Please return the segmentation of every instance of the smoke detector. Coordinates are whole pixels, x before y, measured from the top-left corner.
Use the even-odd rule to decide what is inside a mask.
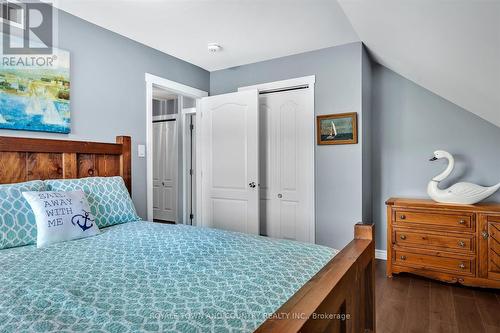
[[[222,50],[222,48],[219,44],[215,43],[209,43],[208,46],[208,50],[210,53],[214,53],[218,52]]]

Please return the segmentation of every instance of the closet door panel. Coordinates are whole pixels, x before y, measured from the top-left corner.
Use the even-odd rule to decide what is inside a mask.
[[[271,189],[273,186],[272,184],[274,172],[268,167],[271,163],[275,149],[271,148],[272,140],[270,136],[273,131],[269,128],[273,125],[271,118],[272,113],[265,103],[262,103],[262,99],[260,99],[259,112],[259,153],[260,157],[259,170],[259,174],[260,210],[260,235],[272,236],[273,232],[269,229],[268,224],[272,219],[272,211],[271,207],[272,203],[272,194]]]
[[[260,217],[259,210],[259,141],[258,99],[257,90],[249,91],[214,96],[203,98],[201,104],[201,125],[202,183],[202,225],[247,233],[258,234],[260,229],[259,222]]]
[[[279,167],[280,179],[280,192],[287,192],[287,196],[293,196],[297,190],[297,178],[298,148],[297,141],[300,137],[298,132],[297,115],[297,111],[298,105],[291,99],[280,105],[279,114],[280,114],[279,121],[280,136],[279,141],[280,163]]]
[[[162,121],[153,124],[153,217],[157,219],[175,222],[177,217],[177,140],[176,121]]]
[[[230,104],[225,104],[220,106],[212,113],[211,125],[212,129],[210,141],[211,143],[210,160],[212,165],[217,166],[211,169],[212,184],[212,188],[224,190],[226,189],[247,191],[247,171],[246,140],[247,140],[246,117],[247,107]]]
[[[161,154],[164,150],[162,137],[164,132],[162,123],[153,123],[153,214],[154,218],[160,218],[161,201],[163,201],[161,188],[162,168],[162,162],[163,158]]]
[[[177,161],[178,163],[177,154],[177,126],[176,121],[164,122],[165,133],[163,137],[165,150],[164,149],[163,170],[162,184],[163,198],[162,208],[166,216],[169,221],[176,221],[177,217]]]
[[[301,237],[297,234],[300,233],[300,222],[297,218],[297,210],[301,208],[298,206],[298,202],[294,201],[281,200],[279,203],[280,205],[280,238],[296,240]]]
[[[261,209],[266,210],[265,228],[269,236],[309,242],[313,241],[312,233],[310,229],[312,217],[312,184],[311,173],[313,167],[311,138],[314,138],[314,124],[311,115],[312,111],[309,107],[310,99],[309,91],[305,89],[265,94],[260,97],[260,112],[266,114],[261,123],[261,139],[267,141],[260,146],[267,148],[269,154],[262,166],[260,172],[269,180],[261,192]],[[268,124],[263,124],[265,119]]]

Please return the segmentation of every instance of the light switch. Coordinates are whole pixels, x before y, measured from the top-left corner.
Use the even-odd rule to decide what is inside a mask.
[[[143,158],[145,157],[145,145],[140,145],[142,144],[138,145],[138,157]]]

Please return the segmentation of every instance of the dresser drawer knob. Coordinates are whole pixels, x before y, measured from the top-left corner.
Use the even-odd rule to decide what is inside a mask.
[[[401,260],[406,260],[406,256],[402,255],[400,257]]]
[[[402,234],[401,233],[400,238],[401,240],[405,240],[407,238],[406,235]]]
[[[465,269],[465,267],[466,267],[464,263],[461,263],[459,266],[460,269]]]
[[[465,247],[465,242],[463,241],[459,241],[458,244],[460,247]]]
[[[462,219],[462,220],[459,221],[460,226],[461,225],[465,225],[466,223],[466,221]]]
[[[403,220],[407,219],[406,218],[406,216],[404,215],[400,215],[400,219]]]

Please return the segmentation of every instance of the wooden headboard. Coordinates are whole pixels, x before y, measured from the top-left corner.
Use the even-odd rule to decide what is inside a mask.
[[[116,143],[105,143],[78,141],[41,139],[10,137],[0,137],[0,184],[14,183],[32,180],[80,178],[95,176],[122,176],[127,188],[131,194],[131,138],[127,136],[116,136]]]

